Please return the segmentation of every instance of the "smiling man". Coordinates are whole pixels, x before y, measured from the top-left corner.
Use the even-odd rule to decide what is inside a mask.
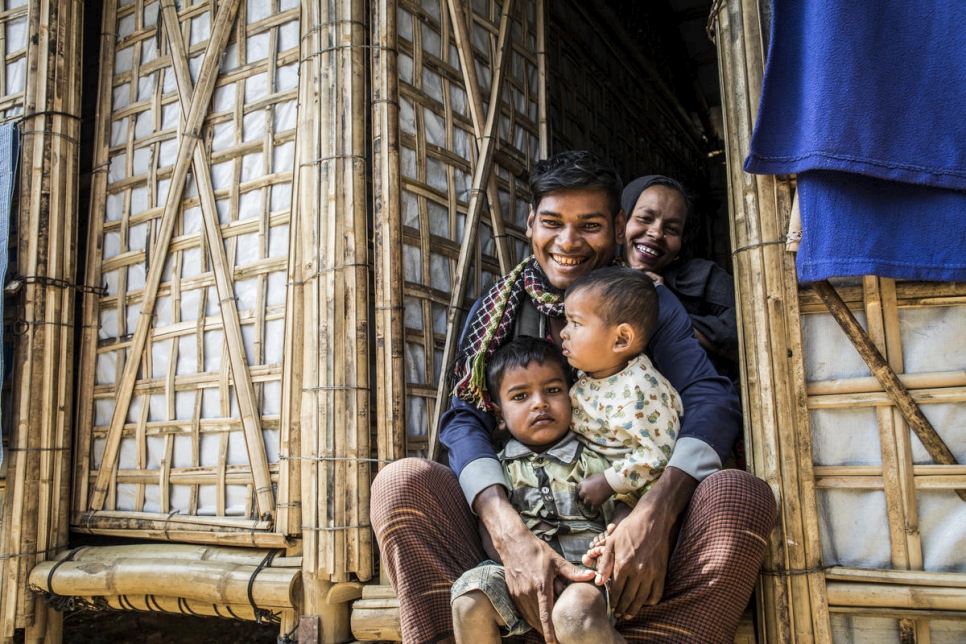
[[[495,284],[471,309],[453,369],[454,399],[440,423],[440,438],[449,451],[449,468],[421,459],[405,459],[385,467],[373,484],[371,516],[383,561],[399,599],[404,642],[439,642],[451,637],[449,585],[483,557],[476,514],[504,563],[508,588],[522,616],[550,642],[556,642],[551,621],[555,581],[588,581],[595,572],[572,565],[528,530],[507,499],[506,483],[493,445],[496,425],[484,377],[487,360],[502,345],[523,334],[559,341],[564,324],[563,297],[565,289],[584,273],[613,263],[616,247],[624,241],[625,215],[620,206],[622,183],[613,168],[589,152],[564,152],[537,164],[530,175],[531,206],[527,230],[534,254]],[[659,286],[659,323],[646,352],[680,395],[685,412],[679,438],[664,475],[611,535],[598,568],[604,579],[611,575],[611,605],[620,619],[616,628],[630,642],[731,642],[760,567],[776,512],[773,495],[765,483],[739,470],[718,471],[740,429],[739,403],[730,382],[716,373],[696,339],[688,315],[667,288]]]

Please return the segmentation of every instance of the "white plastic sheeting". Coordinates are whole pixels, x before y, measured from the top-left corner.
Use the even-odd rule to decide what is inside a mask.
[[[817,495],[824,564],[865,568],[893,568],[884,491],[880,490],[831,488],[818,490]],[[966,306],[930,306],[898,309],[904,371],[908,373],[963,371],[966,367]],[[810,410],[813,459],[816,466],[881,466],[882,460],[875,407],[854,405],[842,408],[819,408]],[[925,571],[966,573],[966,505],[952,490],[917,489],[915,494]],[[803,336],[807,381],[870,376],[869,369],[829,314],[810,314],[803,316]],[[921,409],[960,463],[966,463],[966,402],[924,402]],[[890,633],[895,624],[888,620],[870,621],[856,631],[855,639],[841,639],[847,642],[889,642],[892,635],[876,636],[877,632]],[[916,436],[910,433],[914,464],[934,463]],[[966,625],[956,632],[961,639],[936,639],[932,641],[963,641]],[[858,618],[840,618],[835,629],[845,629],[844,622]],[[860,323],[865,324],[865,315],[857,314]]]

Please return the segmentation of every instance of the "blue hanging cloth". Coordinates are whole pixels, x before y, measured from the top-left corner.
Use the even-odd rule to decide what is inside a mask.
[[[842,2],[838,0],[773,0],[772,28],[759,112],[745,169],[756,174],[798,174],[803,239],[797,260],[800,281],[812,281],[829,277],[872,274],[903,279],[966,281],[966,92],[966,14],[962,0],[878,0],[874,2]]]

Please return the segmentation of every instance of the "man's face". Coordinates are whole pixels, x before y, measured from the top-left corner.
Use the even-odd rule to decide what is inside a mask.
[[[535,452],[541,452],[555,444],[569,430],[571,419],[571,405],[568,385],[562,365],[551,359],[541,364],[533,361],[527,366],[507,369],[500,384],[496,410],[500,427],[509,431],[515,438]]]
[[[632,212],[628,214],[626,229],[625,258],[632,267],[658,274],[679,255],[682,244],[682,238],[687,212],[687,208],[684,197],[675,189],[662,185],[656,185],[648,188],[642,192]]]
[[[605,190],[561,190],[545,194],[535,210],[531,208],[527,226],[527,236],[531,241],[535,257],[554,287],[564,290],[580,276],[596,268],[611,264],[614,257],[616,245],[623,243],[625,218],[622,210],[615,215],[610,209]]]

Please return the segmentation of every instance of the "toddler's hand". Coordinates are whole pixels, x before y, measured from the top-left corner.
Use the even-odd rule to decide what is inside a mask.
[[[614,490],[607,481],[604,473],[597,473],[580,482],[578,486],[578,496],[581,502],[592,510],[597,511],[602,504],[614,494]]]

